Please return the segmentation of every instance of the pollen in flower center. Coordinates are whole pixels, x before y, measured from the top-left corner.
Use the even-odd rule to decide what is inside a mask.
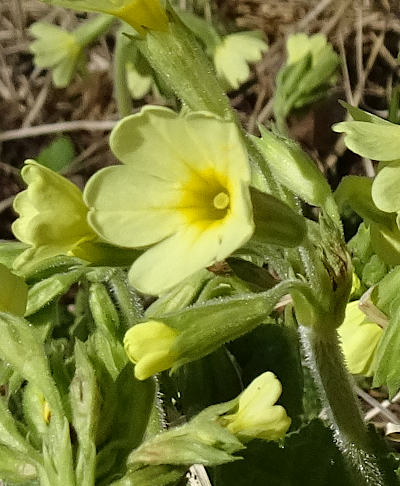
[[[225,193],[227,192],[220,192],[213,198],[213,203],[216,209],[221,210],[225,209],[228,207],[230,200],[228,194]]]
[[[178,207],[182,213],[191,224],[209,225],[226,217],[230,209],[231,199],[229,190],[226,186],[227,182],[224,177],[212,170],[206,170],[195,175],[184,184],[182,198]]]

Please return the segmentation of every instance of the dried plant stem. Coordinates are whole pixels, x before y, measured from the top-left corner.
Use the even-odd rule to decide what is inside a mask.
[[[96,121],[94,120],[76,120],[78,121],[62,122],[42,125],[6,131],[0,134],[0,142],[3,142],[11,140],[21,139],[45,135],[62,132],[83,131],[81,130],[92,131],[110,131],[116,125],[117,121],[111,120]]]

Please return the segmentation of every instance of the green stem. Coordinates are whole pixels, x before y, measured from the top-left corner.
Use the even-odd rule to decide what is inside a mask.
[[[122,118],[131,114],[133,106],[132,102],[132,98],[128,88],[127,81],[126,64],[128,52],[130,48],[131,40],[123,34],[124,30],[122,29],[117,33],[114,60],[114,77],[115,95],[118,111],[121,118]]]
[[[353,384],[345,366],[336,330],[318,332],[313,329],[301,326],[300,330],[302,342],[308,364],[319,391],[322,403],[327,412],[329,422],[333,431],[335,440],[346,460],[357,486],[385,486],[384,476],[381,471],[374,453],[367,427],[363,420],[360,409],[353,388]]]
[[[145,38],[137,41],[138,48],[162,80],[186,106],[195,111],[208,111],[214,113],[223,118],[229,120],[235,119],[235,115],[230,106],[229,101],[214,73],[214,69],[199,43],[193,35],[181,21],[169,5],[166,9],[170,19],[167,32],[150,31],[146,34]]]
[[[112,24],[114,23],[115,19],[114,17],[107,15],[99,15],[94,18],[86,22],[75,30],[74,34],[79,43],[82,47],[86,47],[93,42],[99,37],[108,31]]]

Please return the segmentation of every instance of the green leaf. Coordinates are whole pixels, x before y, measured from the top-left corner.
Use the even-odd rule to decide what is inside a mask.
[[[76,157],[76,153],[74,145],[70,137],[65,135],[61,135],[56,138],[45,148],[39,154],[36,159],[42,165],[56,172],[61,172],[67,169],[68,167]]]
[[[329,485],[356,486],[351,482],[344,465],[342,457],[333,440],[331,431],[323,425],[321,421],[317,419],[302,428],[298,431],[288,435],[283,446],[275,443],[256,440],[249,443],[246,450],[241,453],[245,460],[217,467],[213,479],[213,486],[258,486],[262,485],[275,486],[325,486]]]
[[[28,296],[28,301],[25,316],[30,316],[45,306],[59,296],[67,292],[71,286],[77,282],[82,276],[85,270],[81,269],[77,269],[69,272],[56,274],[35,284],[29,289]]]
[[[225,347],[221,347],[220,349],[204,358],[183,366],[171,377],[177,387],[178,395],[175,399],[179,408],[186,417],[191,418],[205,408],[211,405],[231,400],[238,395],[243,390],[238,368],[230,354]]]

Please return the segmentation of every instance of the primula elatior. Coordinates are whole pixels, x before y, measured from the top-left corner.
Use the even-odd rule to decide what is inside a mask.
[[[369,320],[359,307],[359,301],[353,301],[347,305],[346,309],[345,320],[338,330],[347,367],[352,374],[361,374],[365,376],[372,376],[374,371],[374,355],[384,330],[377,324]]]
[[[204,112],[193,112],[186,115],[178,115],[171,110],[159,107],[145,107],[140,113],[123,119],[112,132],[110,142],[111,150],[124,165],[105,168],[94,175],[89,181],[84,192],[85,201],[89,209],[88,221],[97,234],[110,243],[118,246],[130,248],[152,246],[134,262],[129,272],[129,280],[134,287],[147,294],[161,294],[197,271],[225,258],[247,241],[254,231],[251,202],[249,193],[250,171],[246,152],[236,125]]]
[[[52,68],[52,73],[53,81],[56,87],[63,88],[69,84],[80,62],[84,61],[84,56],[82,48],[73,34],[62,29],[54,25],[38,22],[33,25],[30,29],[31,33],[37,38],[29,47],[34,56],[35,65],[40,68]]]
[[[235,413],[223,416],[222,420],[227,424],[227,428],[242,441],[245,442],[252,439],[277,440],[284,436],[291,424],[291,420],[287,415],[285,410],[281,405],[275,405],[282,392],[282,388],[281,384],[274,374],[270,372],[265,372],[252,381],[239,397],[238,409]]]
[[[34,258],[47,258],[55,255],[72,253],[74,248],[82,242],[94,239],[96,236],[87,223],[86,218],[88,210],[83,201],[81,191],[72,183],[55,172],[39,164],[33,160],[27,160],[21,172],[21,176],[28,187],[16,196],[14,203],[14,210],[19,214],[19,218],[12,224],[12,230],[17,239],[32,246],[16,259],[14,266],[17,267]]]
[[[34,55],[34,62],[37,67],[42,68],[47,68],[52,70],[52,78],[55,86],[59,88],[64,88],[69,85],[74,75],[77,71],[84,72],[86,68],[86,58],[84,50],[86,46],[93,42],[109,28],[114,21],[113,17],[106,15],[98,15],[82,24],[71,32],[66,31],[58,26],[42,22],[36,22],[30,27],[30,31],[36,39],[30,45],[30,50]]]
[[[178,356],[171,350],[175,342],[178,332],[170,327],[159,321],[152,320],[134,326],[125,334],[124,343],[125,350],[129,358],[135,365],[135,375],[137,379],[142,380],[146,379],[154,374],[172,367]]]
[[[43,0],[51,4],[83,11],[92,11],[105,13],[119,18],[129,24],[140,34],[145,34],[147,29],[153,30],[166,31],[168,23],[168,18],[160,0]]]
[[[268,44],[264,41],[262,33],[256,32],[240,32],[225,36],[215,47],[214,60],[216,71],[220,79],[231,89],[238,89],[248,78],[250,74],[250,69],[248,63],[254,63],[260,61],[263,55],[268,49]]]

